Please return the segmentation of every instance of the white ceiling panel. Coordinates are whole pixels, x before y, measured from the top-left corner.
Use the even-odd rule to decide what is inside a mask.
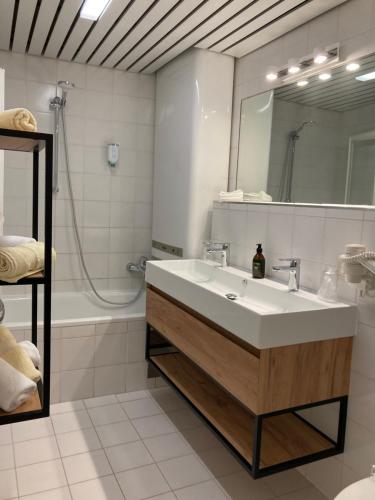
[[[90,64],[96,65],[100,65],[102,61],[125,34],[145,11],[153,4],[154,0],[136,0],[129,9],[126,14],[117,25],[105,41],[103,42],[98,50],[90,61]]]
[[[84,0],[0,0],[0,49],[49,57],[136,72],[152,73],[189,48],[196,47],[234,56],[241,57],[334,7],[351,0],[112,0],[98,21],[83,20],[79,15]]]
[[[56,23],[48,44],[44,55],[52,58],[56,58],[60,48],[69,30],[80,7],[84,0],[65,0]]]
[[[118,65],[118,69],[125,69],[135,62],[148,50],[159,42],[167,33],[175,28],[182,20],[196,9],[202,2],[202,0],[191,0],[188,2],[184,1],[180,3],[173,13],[172,13],[153,31],[142,42]]]
[[[203,22],[219,8],[228,2],[228,0],[208,0],[205,4],[184,22],[178,29],[173,31],[165,38],[153,49],[146,54],[132,69],[132,71],[140,71],[144,67],[150,63],[157,57],[173,45],[180,40],[180,38],[188,34],[193,29]]]
[[[211,45],[230,33],[246,22],[248,22],[256,16],[261,16],[263,12],[277,4],[281,0],[266,0],[251,2],[247,0],[244,7],[248,6],[241,13],[239,8],[238,10],[239,14],[232,19],[228,20],[222,27],[220,24],[220,29],[214,29],[211,35],[209,32],[203,40],[196,43],[196,47],[204,49],[208,49]]]
[[[127,51],[131,48],[145,35],[152,29],[147,15],[122,42],[111,54],[104,63],[104,66],[114,67]],[[156,4],[152,11],[152,20],[155,25],[177,4],[178,0],[163,0]]]
[[[93,30],[74,59],[75,62],[85,63],[95,49],[113,26],[117,19],[126,8],[131,0],[123,1],[125,0],[112,0],[112,1],[104,13],[98,21]]]
[[[81,42],[94,22],[94,21],[86,19],[79,18],[63,49],[59,57],[64,60],[70,61],[73,57]]]
[[[14,34],[13,45],[12,51],[24,53],[25,52],[28,39],[37,1],[37,0],[20,1],[19,6],[15,30]]]
[[[2,0],[0,3],[0,50],[9,50],[10,39],[11,35],[12,23],[13,16],[14,6],[15,1],[13,0],[6,1]]]
[[[35,55],[41,55],[46,39],[55,15],[57,8],[59,4],[59,0],[42,0],[41,6],[39,12],[34,29],[28,53]]]

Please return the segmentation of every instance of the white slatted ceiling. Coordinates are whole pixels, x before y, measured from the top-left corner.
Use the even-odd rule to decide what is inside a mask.
[[[14,7],[14,0],[1,0],[0,3],[0,49],[4,50],[8,50],[9,48],[10,39],[12,23]]]
[[[16,52],[25,52],[32,22],[36,5],[38,0],[28,0],[27,2],[23,1],[20,2],[19,7],[13,43],[13,50]]]
[[[74,19],[83,1],[84,0],[65,0],[48,44],[44,55],[48,57],[55,58],[57,55],[59,50]]]
[[[59,4],[59,0],[42,0],[42,2],[34,29],[34,31],[29,49],[29,53],[35,55],[41,55],[43,48],[45,42],[52,22],[56,11]]]
[[[69,61],[72,59],[75,53],[81,42],[87,33],[94,21],[86,19],[79,18],[70,36],[65,45],[63,50],[60,55],[60,58]]]
[[[172,29],[186,16],[194,10],[203,0],[191,0],[188,2],[184,2],[178,6],[174,12],[164,20],[162,24],[155,30],[143,41],[127,57],[118,67],[118,69],[125,69],[129,66],[149,48],[153,46],[156,43]]]
[[[132,26],[138,19],[150,6],[153,2],[153,0],[136,0],[131,6],[125,15],[101,46],[90,61],[90,64],[99,65],[113,47]]]
[[[167,49],[193,28],[194,28],[201,22],[216,11],[220,7],[225,4],[228,0],[210,0],[205,4],[191,16],[180,26],[178,30],[175,30],[163,40],[153,49],[144,56],[132,69],[132,71],[139,71],[156,57]],[[185,49],[180,49],[179,53],[183,51]],[[180,45],[185,47],[186,43]]]
[[[42,55],[46,44],[45,56],[85,63],[135,71],[153,72],[187,49],[194,46],[241,57],[346,0],[137,0],[113,0],[97,23],[77,16],[84,0],[42,0],[32,35],[28,53]],[[12,34],[12,19],[18,2],[19,6],[13,39],[13,51],[25,52],[38,0],[0,0],[0,49],[8,50]],[[54,17],[57,21],[53,27]]]
[[[226,51],[225,53],[236,57],[240,57],[273,40],[302,24],[335,6],[345,2],[347,0],[315,0],[303,7],[286,16],[282,19],[259,33]],[[236,36],[231,39],[228,43],[226,43],[224,48],[239,40],[241,37]],[[211,48],[216,51],[220,51],[221,44]],[[270,20],[276,16],[270,16]]]
[[[99,44],[113,24],[123,11],[130,0],[112,0],[112,1],[96,25],[74,60],[81,63],[85,63],[93,51]]]
[[[196,46],[203,49],[207,49],[209,47],[214,43],[234,30],[244,23],[247,22],[254,17],[260,14],[277,3],[279,0],[262,0],[250,5],[249,0],[243,3],[251,6],[243,12],[228,22],[218,30],[216,31],[200,42],[196,44]]]
[[[127,51],[131,47],[150,30],[150,26],[148,21],[147,17],[143,19],[122,43],[105,62],[103,66],[113,67],[119,60]],[[178,0],[162,0],[153,8],[152,13],[153,20],[153,24],[155,24],[176,4]]]

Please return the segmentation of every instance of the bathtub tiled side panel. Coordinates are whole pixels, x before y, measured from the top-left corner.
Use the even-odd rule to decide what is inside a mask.
[[[128,320],[92,323],[52,328],[51,357],[51,401],[55,403],[125,392],[149,388],[161,383],[154,378],[147,380],[147,364],[145,359],[146,326],[145,319]],[[15,329],[11,332],[16,336],[17,342],[26,339],[31,340],[31,329]],[[42,330],[37,333],[39,338],[38,347],[43,355]]]

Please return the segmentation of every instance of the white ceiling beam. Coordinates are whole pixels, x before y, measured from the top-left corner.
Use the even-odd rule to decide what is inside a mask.
[[[28,53],[35,55],[41,55],[47,36],[55,14],[60,0],[42,0],[42,2],[36,22],[31,42]]]
[[[13,15],[14,7],[14,0],[5,1],[7,0],[0,0],[0,18],[1,22],[0,37],[0,50],[9,50],[10,37],[11,33]]]
[[[52,58],[56,58],[62,44],[81,5],[84,0],[65,0],[52,33],[44,55]]]

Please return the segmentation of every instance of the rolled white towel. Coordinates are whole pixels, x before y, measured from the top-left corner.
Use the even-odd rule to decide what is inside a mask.
[[[35,243],[36,241],[35,239],[30,237],[16,236],[0,236],[0,247],[13,247],[21,245],[23,245],[31,243]]]
[[[41,357],[39,351],[35,345],[31,342],[27,340],[25,341],[19,342],[19,344],[18,344],[26,353],[29,356],[35,367],[39,367],[41,362]]]
[[[37,131],[37,123],[35,118],[32,113],[28,110],[24,108],[15,108],[0,112],[0,128],[27,131],[32,132]]]
[[[0,358],[0,408],[7,412],[13,411],[21,405],[34,394],[37,388],[36,383],[22,374],[8,363]]]
[[[237,191],[227,192],[223,191],[219,192],[219,201],[243,201],[243,196],[244,194],[242,190],[235,190]]]

